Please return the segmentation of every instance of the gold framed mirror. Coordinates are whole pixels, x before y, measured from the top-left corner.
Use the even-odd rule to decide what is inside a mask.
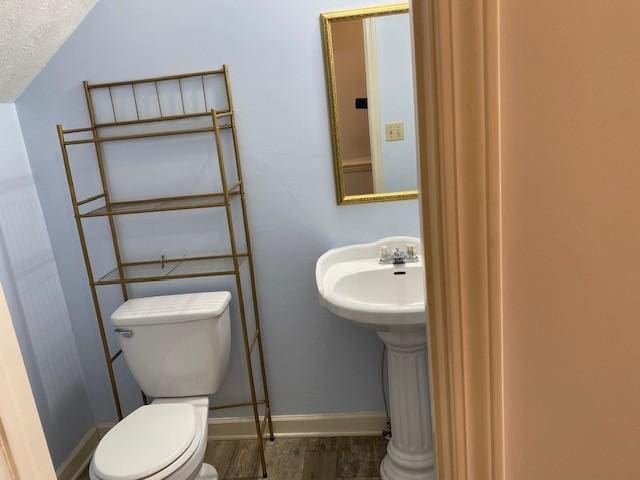
[[[321,17],[330,118],[337,202],[342,204],[412,199],[417,198],[417,163],[411,34],[408,3],[396,4],[323,13]]]

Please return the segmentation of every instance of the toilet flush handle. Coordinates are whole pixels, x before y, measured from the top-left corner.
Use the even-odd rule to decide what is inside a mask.
[[[131,338],[133,335],[133,331],[128,329],[119,328],[115,328],[115,332],[123,336],[121,337],[127,338]]]

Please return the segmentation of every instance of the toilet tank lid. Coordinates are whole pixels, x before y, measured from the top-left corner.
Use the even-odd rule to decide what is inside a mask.
[[[230,291],[204,292],[129,299],[119,307],[111,316],[113,326],[118,327],[144,325],[167,324],[194,321],[218,316],[222,314],[228,306],[231,298]]]

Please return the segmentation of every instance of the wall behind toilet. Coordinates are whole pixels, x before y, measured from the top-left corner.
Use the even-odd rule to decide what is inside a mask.
[[[325,311],[318,305],[314,275],[315,260],[327,249],[352,243],[370,241],[393,234],[418,234],[418,209],[416,201],[336,206],[327,103],[319,20],[320,12],[379,3],[366,0],[352,1],[347,5],[337,0],[251,2],[247,0],[125,1],[101,1],[16,102],[36,185],[41,202],[71,319],[95,421],[114,420],[108,380],[96,333],[96,325],[54,126],[59,122],[70,128],[88,125],[81,80],[97,82],[217,68],[224,63],[230,66],[244,172],[266,352],[266,358],[274,414],[380,411],[383,407],[379,381],[379,366],[382,344],[372,332],[359,329]],[[219,397],[233,401],[246,390],[246,374],[236,347],[235,359]],[[149,285],[137,292],[148,294],[211,288],[207,281]],[[128,410],[139,401],[134,384],[120,363],[118,367]],[[161,221],[186,226],[175,241],[188,243],[202,233],[172,214],[163,216]],[[145,237],[144,248],[159,255],[168,243],[153,237]],[[112,184],[131,182],[127,169],[112,172]],[[108,310],[117,307],[116,292],[107,293]],[[110,263],[108,254],[97,263]],[[162,178],[162,168],[153,173]]]

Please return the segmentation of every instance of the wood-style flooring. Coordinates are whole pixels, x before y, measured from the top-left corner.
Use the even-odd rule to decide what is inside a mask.
[[[386,439],[375,437],[333,437],[311,438],[281,438],[272,442],[265,441],[268,478],[273,480],[368,480],[380,478],[379,465],[386,452]],[[209,442],[205,458],[205,462],[215,466],[222,480],[253,480],[262,478],[256,440],[223,440]],[[80,480],[89,479],[88,474]]]

